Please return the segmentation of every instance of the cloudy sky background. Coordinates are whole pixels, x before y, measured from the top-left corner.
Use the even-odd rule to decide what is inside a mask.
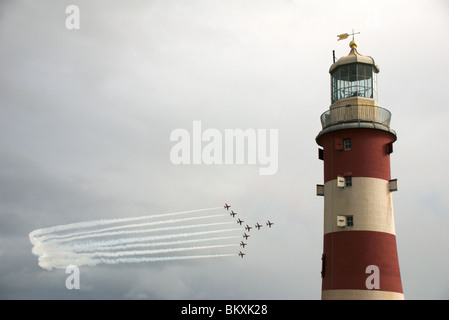
[[[270,0],[124,1],[0,0],[0,298],[125,299],[320,299],[323,198],[315,196],[315,185],[323,182],[323,163],[317,159],[316,136],[321,129],[319,117],[330,106],[329,69],[334,48],[338,59],[349,52],[348,41],[336,41],[336,35],[356,29],[359,53],[373,57],[380,68],[378,79],[379,105],[392,112],[391,126],[399,135],[391,158],[392,178],[398,178],[399,190],[393,194],[399,259],[405,297],[409,299],[449,299],[449,205],[447,183],[449,176],[448,120],[449,82],[449,4],[446,0],[416,1],[320,1]],[[104,265],[81,268],[81,290],[66,290],[64,270],[47,271],[39,267],[27,234],[39,228],[87,220],[147,215],[220,206],[225,200],[249,220],[274,221],[276,226],[253,243],[246,259],[232,258],[155,263]],[[170,160],[170,133],[179,127],[191,131],[193,120],[200,120],[204,128],[279,129],[279,168],[276,175],[260,176],[258,165],[173,165]],[[81,30],[67,30],[65,8],[72,3],[80,6]]]

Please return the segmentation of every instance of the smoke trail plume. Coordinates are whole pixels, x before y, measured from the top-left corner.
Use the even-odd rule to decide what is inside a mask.
[[[65,268],[69,265],[86,266],[94,266],[100,263],[108,264],[149,262],[200,259],[236,256],[235,252],[226,252],[227,248],[238,246],[238,242],[232,239],[239,237],[234,233],[241,228],[221,229],[225,225],[235,223],[227,218],[228,214],[202,215],[195,215],[203,212],[217,210],[222,207],[210,208],[137,217],[120,218],[81,222],[34,230],[28,236],[33,247],[31,252],[38,257],[39,266],[48,270],[55,268]],[[172,256],[168,254],[194,252],[198,254]],[[218,234],[220,233],[225,235],[217,237],[203,237],[207,235]],[[201,241],[204,245],[198,246],[187,246]],[[186,217],[172,219],[175,215],[190,215]],[[193,224],[199,220],[205,220],[200,224]],[[198,229],[191,232],[184,232],[190,229]],[[207,254],[200,253],[207,250]]]

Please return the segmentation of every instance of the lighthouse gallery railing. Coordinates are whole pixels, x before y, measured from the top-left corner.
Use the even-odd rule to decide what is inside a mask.
[[[321,116],[321,123],[323,129],[336,124],[348,122],[365,122],[378,123],[390,127],[391,114],[388,110],[377,106],[369,105],[349,105],[345,106],[333,108],[325,112]]]

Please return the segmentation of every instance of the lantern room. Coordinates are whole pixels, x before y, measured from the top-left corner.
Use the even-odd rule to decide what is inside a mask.
[[[333,104],[341,100],[350,100],[354,98],[366,98],[372,100],[377,101],[377,73],[379,72],[379,68],[375,63],[373,58],[361,55],[357,51],[357,45],[355,41],[351,41],[350,45],[351,51],[347,56],[341,58],[331,66],[329,71],[331,75],[331,100]]]

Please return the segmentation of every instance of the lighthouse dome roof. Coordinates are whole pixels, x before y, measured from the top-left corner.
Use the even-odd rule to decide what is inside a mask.
[[[351,50],[347,56],[342,57],[332,64],[329,70],[331,74],[336,68],[340,66],[349,64],[358,63],[368,64],[373,66],[376,73],[378,73],[379,69],[378,65],[376,65],[374,60],[372,57],[359,54],[357,50],[357,44],[354,40],[350,42],[349,46],[350,46]]]

